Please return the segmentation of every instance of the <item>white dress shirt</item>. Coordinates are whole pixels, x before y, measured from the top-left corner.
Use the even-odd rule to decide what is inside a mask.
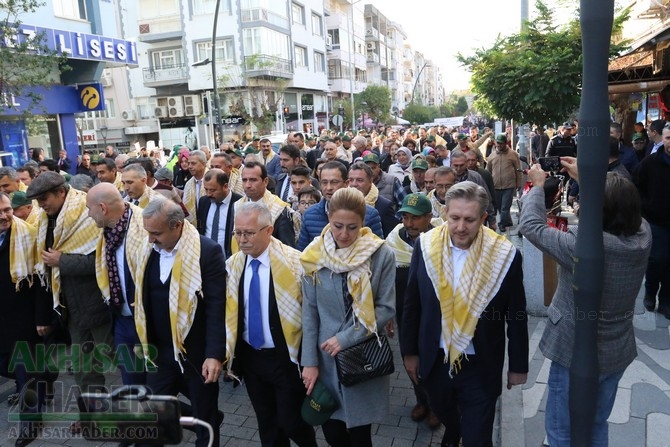
[[[230,191],[227,196],[221,202],[219,214],[219,221],[218,244],[223,247],[225,242],[226,230],[226,223],[228,211],[232,198],[232,194]],[[217,208],[216,203],[212,201],[210,205],[206,219],[206,226],[205,237],[212,238],[212,227],[214,218]]]
[[[260,349],[267,349],[275,347],[270,329],[269,320],[269,309],[270,265],[269,246],[257,259],[260,263],[258,270],[260,288],[261,308],[264,342]],[[248,326],[249,328],[249,298],[248,300],[250,282],[253,274],[253,269],[250,263],[254,258],[247,256],[244,277],[244,297],[245,321],[243,339],[249,344]]]
[[[469,251],[461,249],[453,245],[453,243],[450,238],[449,242],[452,253],[453,277],[452,282],[454,291],[459,283],[461,274],[465,264]],[[472,339],[465,351],[465,355],[474,355],[475,352]],[[440,348],[446,348],[443,338],[441,336],[440,343]]]
[[[179,248],[180,241],[178,241],[174,248],[169,252],[161,248],[158,248],[154,243],[153,248],[154,250],[159,253],[160,257],[159,261],[160,269],[160,279],[162,283],[165,283],[170,275],[172,269],[174,264],[176,255]]]

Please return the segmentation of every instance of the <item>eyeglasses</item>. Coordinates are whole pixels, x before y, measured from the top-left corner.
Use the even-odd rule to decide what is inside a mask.
[[[263,227],[256,231],[241,231],[237,230],[233,232],[234,236],[238,238],[243,238],[250,239],[263,230],[269,227],[269,225],[267,225]]]
[[[328,187],[329,185],[333,186],[337,186],[345,182],[342,180],[334,180],[330,181],[326,180],[322,180],[319,182],[322,187]]]
[[[302,206],[311,206],[316,204],[318,202],[314,201],[299,201],[299,205]]]
[[[436,190],[447,190],[453,186],[454,186],[454,183],[449,183],[451,184],[436,184],[435,187]]]

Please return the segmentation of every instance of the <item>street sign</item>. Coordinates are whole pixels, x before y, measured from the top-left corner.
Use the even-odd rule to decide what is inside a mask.
[[[335,115],[332,117],[332,121],[334,125],[339,126],[343,124],[343,117],[339,115]]]

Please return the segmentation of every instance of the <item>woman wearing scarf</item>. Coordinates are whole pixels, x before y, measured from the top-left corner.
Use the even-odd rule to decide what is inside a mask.
[[[339,407],[322,427],[328,445],[341,446],[371,446],[371,424],[380,422],[386,417],[389,407],[389,375],[346,387],[339,385],[334,357],[337,353],[357,344],[370,336],[378,336],[395,314],[395,260],[391,250],[363,224],[365,216],[365,200],[361,192],[352,188],[342,188],[333,195],[329,203],[329,223],[322,232],[303,252],[301,259],[306,276],[303,281],[302,350],[303,380],[309,395],[317,379],[327,388],[339,403]]]
[[[396,155],[397,159],[396,163],[390,166],[388,172],[389,174],[394,176],[399,179],[402,184],[407,176],[411,175],[411,169],[412,155],[410,150],[404,147],[400,147],[397,151]]]
[[[189,153],[188,149],[183,148],[179,150],[177,163],[174,167],[173,187],[183,190],[185,186],[188,181],[192,176],[188,168],[188,161]]]

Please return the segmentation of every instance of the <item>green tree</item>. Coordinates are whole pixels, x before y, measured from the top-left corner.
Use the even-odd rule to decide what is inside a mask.
[[[68,70],[66,55],[49,47],[45,32],[40,32],[30,35],[22,32],[20,16],[24,14],[34,12],[39,8],[45,6],[44,2],[33,0],[12,0],[0,2],[0,12],[2,16],[0,20],[0,34],[3,40],[0,50],[0,113],[9,110],[16,109],[12,97],[22,97],[22,105],[24,109],[24,114],[29,115],[42,102],[42,96],[31,89],[36,87],[49,86],[58,83],[60,74]]]
[[[457,55],[458,60],[471,72],[471,87],[476,96],[475,108],[486,115],[534,123],[561,122],[579,107],[581,92],[582,62],[581,31],[577,15],[564,26],[557,27],[553,10],[539,0],[534,4],[539,15],[527,24],[527,28],[520,33],[498,39],[491,48],[478,50],[471,56]],[[625,9],[615,17],[612,35],[619,36],[622,25],[629,18],[629,10]],[[619,41],[610,44],[610,57],[614,57],[625,48],[626,42]]]
[[[388,87],[384,86],[369,85],[367,88],[357,95],[354,96],[356,111],[368,114],[369,118],[378,123],[385,123],[391,120],[390,112],[392,103],[391,100],[391,93]]]
[[[440,109],[435,107],[425,106],[417,103],[413,103],[406,106],[403,112],[403,118],[409,121],[414,124],[421,124],[431,122],[436,118],[441,116]]]

